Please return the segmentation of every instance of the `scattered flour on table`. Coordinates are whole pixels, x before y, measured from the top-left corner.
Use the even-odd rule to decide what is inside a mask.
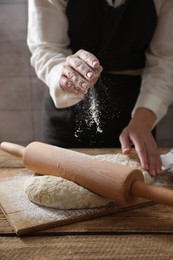
[[[40,205],[52,208],[61,209],[76,209],[93,208],[105,206],[109,204],[112,200],[102,197],[84,188],[77,184],[67,180],[60,177],[50,176],[35,176],[30,178],[25,182],[24,189],[30,201]],[[133,168],[137,168],[141,170],[144,176],[145,183],[153,183],[153,179],[148,172],[143,170],[140,166],[139,162],[131,159],[126,155],[118,153],[119,154],[108,154],[93,156],[90,158],[101,161],[105,160],[117,163],[128,166]],[[81,156],[85,156],[83,153]]]

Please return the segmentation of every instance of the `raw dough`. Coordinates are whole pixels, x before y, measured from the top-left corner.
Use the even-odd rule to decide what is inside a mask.
[[[51,176],[38,176],[32,177],[25,183],[25,192],[30,200],[35,203],[41,205],[48,207],[60,209],[74,209],[91,208],[105,206],[111,202],[111,200],[102,197],[72,182],[59,177]],[[148,172],[143,170],[140,166],[140,163],[136,161],[131,159],[126,155],[118,153],[119,154],[109,154],[93,156],[92,158],[95,160],[99,160],[101,161],[106,160],[122,164],[131,167],[140,169],[144,175],[144,179],[146,183],[153,183],[153,179]]]
[[[111,200],[102,197],[72,182],[67,180],[60,177],[50,176],[35,176],[37,177],[32,177],[27,180],[24,187],[25,192],[28,196],[29,200],[37,204],[42,205],[48,207],[60,209],[74,209],[91,208],[104,206],[110,203]]]

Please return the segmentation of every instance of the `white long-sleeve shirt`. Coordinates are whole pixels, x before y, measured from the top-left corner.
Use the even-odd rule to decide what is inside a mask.
[[[66,93],[60,88],[59,83],[60,73],[62,66],[65,61],[67,56],[72,54],[72,51],[68,48],[70,41],[68,37],[68,21],[65,13],[67,2],[66,0],[28,0],[28,31],[27,44],[32,54],[31,59],[31,64],[35,69],[37,76],[49,87],[50,93],[56,107],[64,107],[75,104],[79,100],[83,97]],[[132,116],[138,107],[145,107],[152,111],[156,114],[157,119],[156,123],[167,113],[168,107],[173,102],[173,17],[173,0],[154,0],[155,5],[158,18],[158,23],[151,42],[146,54],[146,67],[143,69],[141,90],[135,106],[132,112]],[[107,0],[108,3],[113,5],[111,0]],[[124,2],[121,0],[115,1],[115,5],[118,2]]]

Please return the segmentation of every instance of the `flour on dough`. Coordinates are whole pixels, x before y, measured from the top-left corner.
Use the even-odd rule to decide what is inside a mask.
[[[52,176],[36,176],[28,179],[25,183],[24,189],[30,201],[34,202],[34,203],[48,207],[60,209],[75,209],[92,208],[104,206],[108,205],[112,201],[102,197],[80,186],[73,182],[67,180],[60,177]]]
[[[98,159],[100,161],[105,161],[105,160],[121,164],[132,168],[139,169],[142,173],[144,177],[144,182],[150,184],[152,184],[154,182],[154,178],[150,176],[149,172],[143,169],[138,161],[130,158],[128,155],[124,155],[120,153],[116,153],[118,154],[106,154],[93,156],[93,159]]]
[[[99,207],[108,205],[112,201],[102,197],[72,182],[67,180],[60,177],[50,176],[37,176],[29,178],[26,182],[24,188],[29,200],[37,204],[42,205],[48,207],[60,209],[78,209]],[[131,167],[140,169],[144,176],[144,181],[147,183],[153,183],[154,178],[151,177],[148,172],[142,169],[139,162],[134,160],[130,159],[128,155],[124,155],[120,153],[115,154],[107,154],[94,156],[90,157],[94,160],[98,160],[101,161],[105,160],[117,163]]]

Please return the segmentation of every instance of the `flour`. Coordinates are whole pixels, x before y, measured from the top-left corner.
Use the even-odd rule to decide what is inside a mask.
[[[154,182],[154,178],[151,177],[148,171],[147,171],[143,169],[138,161],[130,158],[128,155],[120,154],[122,153],[118,153],[116,154],[108,154],[93,156],[93,159],[96,159],[100,161],[108,161],[118,163],[122,165],[128,166],[129,167],[138,169],[143,173],[144,179],[145,182],[150,184]]]
[[[81,137],[82,139],[85,131],[86,131],[90,132],[91,128],[95,129],[95,132],[98,133],[103,133],[101,115],[101,106],[100,102],[98,98],[98,95],[94,87],[90,88],[88,95],[84,98],[82,107],[77,108],[76,114],[77,114],[76,120],[76,124],[77,126],[75,130],[75,137],[78,138],[79,141]],[[92,136],[91,135],[91,140],[94,144],[94,140],[92,140]]]
[[[78,140],[78,142],[85,143],[87,139],[89,147],[93,147],[96,143],[96,145],[102,145],[101,141],[104,142],[104,133],[106,129],[106,132],[110,124],[114,125],[116,120],[120,117],[121,111],[119,105],[119,101],[118,96],[114,93],[117,85],[113,84],[112,78],[107,75],[105,78],[104,74],[99,80],[96,85],[90,88],[81,103],[77,104],[75,108],[76,115],[75,119],[76,123],[75,136]]]
[[[90,126],[94,124],[95,122],[96,126],[96,132],[98,132],[102,133],[103,131],[101,125],[100,117],[99,102],[98,103],[96,92],[94,88],[92,88],[91,93],[90,102],[90,106],[89,110],[91,117],[90,116],[89,124]]]

